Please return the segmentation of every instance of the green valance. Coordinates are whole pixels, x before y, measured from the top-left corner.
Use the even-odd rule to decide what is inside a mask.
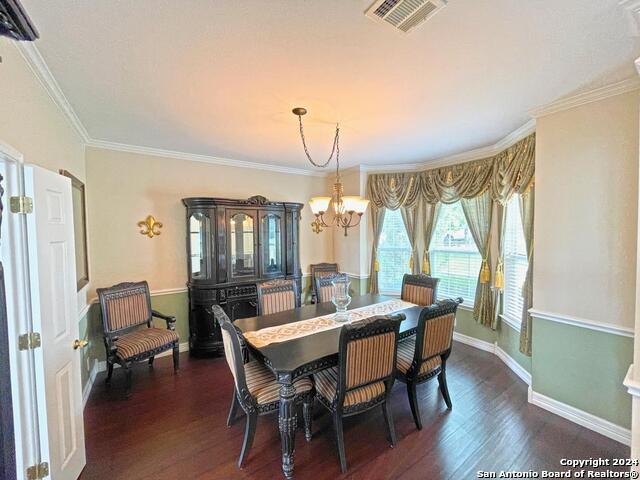
[[[532,183],[535,171],[535,132],[494,156],[479,160],[417,172],[370,174],[367,181],[367,194],[370,201],[378,208],[384,207],[393,210],[403,207],[414,208],[421,199],[430,204],[443,203],[453,203],[463,198],[468,199],[477,197],[488,191],[493,200],[502,204],[506,203],[514,193],[525,193]]]

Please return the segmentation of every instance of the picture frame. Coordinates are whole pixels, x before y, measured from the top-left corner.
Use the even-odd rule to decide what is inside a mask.
[[[61,169],[58,173],[70,179],[72,184],[72,193],[75,249],[77,285],[77,292],[89,283],[89,268],[88,261],[86,207],[86,193],[85,184],[75,176],[66,170]]]

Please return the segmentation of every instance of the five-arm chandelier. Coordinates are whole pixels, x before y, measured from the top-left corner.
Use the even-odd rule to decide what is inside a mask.
[[[311,225],[314,232],[319,233],[325,228],[333,226],[344,229],[344,236],[347,236],[348,229],[359,225],[362,216],[367,208],[369,201],[358,196],[345,196],[343,186],[341,182],[339,166],[339,124],[336,125],[336,130],[331,153],[327,161],[321,164],[316,163],[310,156],[305,139],[301,117],[307,113],[306,108],[298,107],[291,111],[298,116],[301,139],[306,156],[310,163],[316,167],[324,168],[328,166],[335,153],[336,163],[336,179],[333,188],[332,196],[314,197],[310,199],[309,203],[312,211],[316,218]],[[331,220],[325,220],[325,215],[328,211],[331,203],[335,212]]]

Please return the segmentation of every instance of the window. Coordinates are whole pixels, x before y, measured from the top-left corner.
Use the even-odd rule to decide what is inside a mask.
[[[503,314],[507,319],[513,321],[519,328],[523,305],[522,289],[528,266],[526,247],[521,219],[521,214],[518,195],[514,195],[507,205],[505,225],[504,252],[504,281]]]
[[[387,209],[385,215],[384,221],[378,247],[378,260],[380,269],[378,273],[379,289],[382,292],[395,293],[400,293],[404,273],[410,273],[410,268],[409,263],[411,255],[411,248],[402,217],[399,209],[394,211]]]
[[[431,274],[440,279],[438,287],[438,298],[450,298],[463,297],[465,306],[470,306],[474,303],[476,287],[482,261],[466,221],[460,202],[452,204],[441,204],[430,248]]]

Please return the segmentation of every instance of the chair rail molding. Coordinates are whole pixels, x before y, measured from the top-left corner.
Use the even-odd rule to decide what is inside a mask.
[[[533,308],[528,311],[532,317],[545,320],[593,330],[632,338],[634,337],[634,328],[620,326],[604,322],[600,322],[588,319],[552,312],[544,311]]]

